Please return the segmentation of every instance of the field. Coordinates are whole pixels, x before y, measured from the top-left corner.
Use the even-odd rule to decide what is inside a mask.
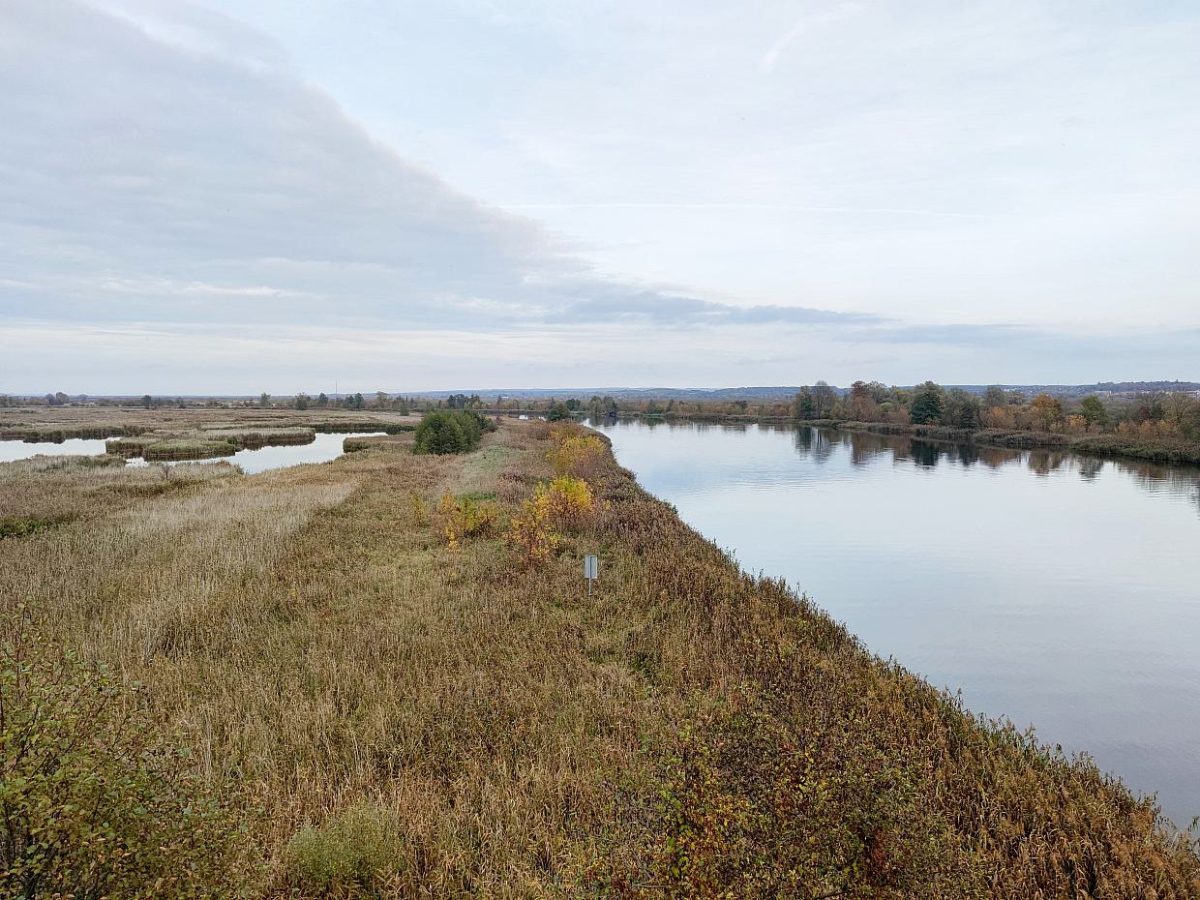
[[[1200,861],[1190,837],[1170,832],[1155,808],[1083,760],[1068,760],[1025,734],[977,719],[902,668],[874,659],[844,630],[780,582],[750,578],[617,467],[603,442],[574,426],[507,420],[472,454],[414,456],[407,440],[364,440],[338,461],[246,476],[227,463],[127,469],[109,459],[40,460],[0,466],[0,593],[7,659],[45,659],[48,672],[67,651],[85,668],[102,663],[116,687],[141,686],[111,701],[146,716],[148,741],[182,751],[170,774],[189,810],[212,803],[213,844],[180,841],[159,872],[110,850],[142,840],[136,828],[106,839],[109,850],[85,864],[58,858],[68,891],[77,867],[104,858],[115,896],[165,896],[165,882],[200,896],[400,896],[1127,897],[1200,897]],[[249,410],[126,411],[108,422],[89,421],[112,411],[65,410],[52,421],[1,421],[0,427],[187,434],[232,429],[412,426],[398,416]],[[122,752],[124,738],[65,715],[85,753],[82,775]],[[22,677],[6,678],[0,725],[33,696]],[[0,792],[3,827],[41,807]],[[580,574],[585,552],[601,556],[601,582],[589,598]],[[6,744],[0,756],[11,784],[24,763]],[[0,887],[19,897],[19,882],[0,874]]]

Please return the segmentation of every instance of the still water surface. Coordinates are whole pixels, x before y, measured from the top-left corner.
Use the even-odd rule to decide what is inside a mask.
[[[1200,809],[1200,469],[1103,460],[1059,452],[991,450],[809,428],[740,427],[622,422],[597,426],[612,439],[616,456],[647,490],[675,505],[686,522],[735,555],[746,570],[787,578],[882,656],[890,656],[940,686],[961,691],[970,709],[1036,727],[1042,740],[1072,752],[1084,750],[1139,792],[1157,792],[1166,814],[1185,827]]]
[[[342,456],[343,440],[350,437],[376,436],[383,432],[345,434],[316,434],[313,442],[301,445],[269,446],[256,449],[244,449],[230,456],[191,462],[210,463],[223,460],[236,464],[248,475],[269,470],[307,463],[320,463]],[[29,458],[38,455],[96,455],[105,453],[105,440],[69,439],[59,443],[27,443],[19,441],[0,441],[0,463]],[[129,466],[145,466],[146,462],[138,458],[126,461]],[[172,466],[178,462],[164,463]],[[165,464],[156,461],[154,465]]]
[[[39,455],[55,456],[62,455],[99,455],[105,453],[105,441],[101,439],[68,439],[60,443],[44,442],[27,442],[16,440],[0,440],[0,463],[27,459]]]

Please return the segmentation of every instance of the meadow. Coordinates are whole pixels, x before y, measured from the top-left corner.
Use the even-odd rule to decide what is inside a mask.
[[[226,462],[126,468],[114,457],[34,460],[0,465],[0,521],[29,524],[0,533],[0,627],[4,648],[0,695],[0,869],[0,888],[9,896],[378,896],[1095,897],[1198,897],[1200,864],[1194,837],[1171,829],[1150,799],[1136,797],[1085,759],[1071,759],[1002,723],[983,721],[896,664],[875,659],[841,627],[780,581],[749,576],[637,485],[600,439],[575,425],[507,420],[468,454],[413,454],[409,440],[358,439],[339,460],[246,476]],[[351,417],[279,410],[135,411],[98,423],[99,412],[67,409],[55,421],[1,422],[6,427],[78,429],[101,436],[338,427]],[[352,429],[398,430],[412,420],[357,412]],[[588,597],[579,567],[586,552],[601,557],[599,588]],[[65,752],[28,761],[46,722]],[[79,812],[79,795],[106,811],[107,832]],[[65,808],[49,839],[25,824]],[[57,842],[41,863],[20,856],[40,840]],[[178,810],[196,824],[189,836],[177,834]],[[125,792],[99,790],[121,771]]]

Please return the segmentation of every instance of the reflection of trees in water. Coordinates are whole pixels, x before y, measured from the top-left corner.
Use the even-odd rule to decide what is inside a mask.
[[[855,466],[863,466],[867,464],[873,459],[885,451],[878,443],[862,439],[862,434],[854,434],[848,442],[851,463]]]
[[[943,452],[949,454],[950,450],[943,446],[914,439],[911,443],[911,453],[914,463],[923,468],[934,468],[938,463]]]
[[[841,431],[808,426],[771,426],[770,431],[792,430],[795,450],[801,456],[823,465],[839,447],[844,447],[853,466],[860,467],[885,454],[898,462],[909,461],[920,468],[935,468],[944,458],[967,469],[979,463],[994,471],[1010,465],[1023,465],[1036,475],[1047,478],[1051,473],[1076,472],[1086,481],[1095,481],[1109,465],[1148,491],[1162,490],[1188,497],[1200,508],[1200,467],[1163,465],[1139,460],[1113,459],[1084,455],[1058,449],[1023,450],[924,440],[905,435],[888,435],[859,431]]]
[[[1068,456],[1060,451],[1046,450],[1030,450],[1028,454],[1028,468],[1040,477],[1044,477],[1061,468]]]
[[[824,464],[833,454],[835,447],[835,443],[831,432],[809,426],[801,426],[795,429],[794,440],[794,445],[798,454],[802,457],[811,457],[816,464]]]

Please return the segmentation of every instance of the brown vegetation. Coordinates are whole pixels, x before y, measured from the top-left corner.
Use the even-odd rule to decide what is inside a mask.
[[[0,616],[8,629],[21,618],[48,650],[107,665],[123,683],[141,682],[149,721],[190,753],[179,784],[208,796],[236,786],[246,835],[221,860],[249,852],[266,863],[237,870],[247,893],[270,896],[553,895],[867,897],[1193,897],[1200,893],[1200,861],[1186,837],[1169,834],[1154,808],[1084,761],[1070,761],[1010,729],[977,720],[928,684],[867,654],[847,632],[779,582],[749,577],[616,466],[601,440],[568,426],[509,422],[470,455],[415,455],[374,447],[327,464],[243,476],[227,465],[140,469],[50,463],[0,465],[0,511],[63,517],[62,525],[0,541]],[[539,508],[548,547],[532,566],[511,531]],[[584,552],[602,557],[601,588],[588,599],[579,568]],[[212,875],[209,893],[227,894],[221,878]]]

